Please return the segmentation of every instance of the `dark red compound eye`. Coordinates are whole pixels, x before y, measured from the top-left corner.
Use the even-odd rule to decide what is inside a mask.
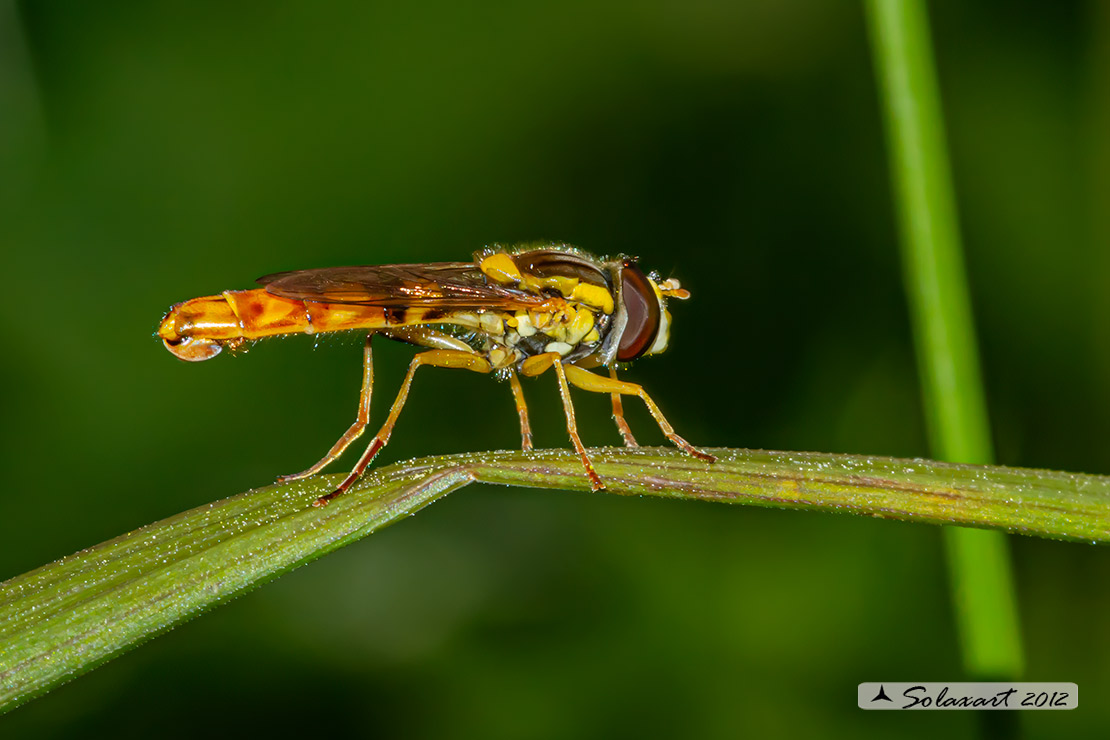
[[[618,347],[617,361],[629,361],[641,356],[653,345],[660,325],[660,304],[648,279],[634,263],[625,263],[621,273],[621,297],[626,311],[627,319]]]

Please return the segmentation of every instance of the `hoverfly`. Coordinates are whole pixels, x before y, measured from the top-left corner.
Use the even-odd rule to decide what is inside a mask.
[[[623,415],[621,395],[640,396],[667,438],[686,453],[709,462],[716,458],[694,448],[677,434],[642,386],[616,379],[615,365],[666,350],[671,320],[666,299],[690,297],[675,278],[664,280],[642,271],[634,258],[600,259],[564,244],[541,247],[510,250],[495,246],[476,252],[473,261],[327,268],[277,273],[258,278],[262,288],[196,298],[171,307],[156,332],[170,352],[185,361],[202,361],[251,341],[273,336],[357,330],[365,331],[363,386],[356,420],[320,461],[304,471],[278,478],[284,482],[316,474],[336,459],[364,432],[369,420],[373,375],[371,341],[376,334],[426,349],[414,357],[387,418],[354,467],[334,491],[315,501],[319,507],[351,487],[389,440],[408,395],[416,370],[424,365],[496,374],[510,383],[520,423],[523,450],[532,449],[529,419],[518,375],[537,376],[551,368],[555,371],[571,440],[595,491],[604,488],[579,437],[568,386],[611,395],[613,417],[627,447],[638,446]],[[589,371],[600,365],[609,369],[608,378]]]

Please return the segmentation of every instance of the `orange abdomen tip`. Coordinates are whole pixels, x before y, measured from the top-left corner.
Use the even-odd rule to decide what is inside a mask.
[[[224,296],[208,296],[187,301],[173,306],[160,323],[157,334],[169,351],[180,359],[192,362],[207,360],[219,354],[225,342],[242,336],[239,320]]]

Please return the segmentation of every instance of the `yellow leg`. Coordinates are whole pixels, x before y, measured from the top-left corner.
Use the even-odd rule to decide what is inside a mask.
[[[362,388],[360,395],[359,409],[356,420],[325,456],[310,468],[295,474],[280,476],[277,482],[284,482],[300,479],[316,474],[343,454],[352,442],[359,438],[364,431],[369,419],[373,381],[373,368],[371,348],[372,333],[367,336],[364,347],[364,375]]]
[[[545,372],[552,367],[555,361],[560,359],[560,355],[556,353],[545,353],[527,358],[520,366],[520,373],[528,377],[535,377]]]
[[[510,385],[514,398],[515,405],[519,418],[521,430],[522,448],[525,452],[533,449],[532,438],[528,414],[522,388],[517,374],[514,370],[510,369],[509,374]]]
[[[634,448],[639,446],[634,437],[629,426],[624,418],[622,401],[620,393],[612,393],[611,397],[613,412],[613,419],[623,439],[626,446]],[[616,371],[614,367],[610,367],[609,370],[611,380],[617,381]]]
[[[641,398],[667,438],[673,443],[689,455],[712,462],[716,458],[695,448],[677,434],[654,402],[642,387],[636,384],[600,376],[578,367],[572,365],[565,368],[566,379],[578,388],[592,392],[628,395],[635,395]]]
[[[362,474],[373,460],[376,455],[387,443],[407,398],[416,370],[423,365],[438,367],[466,369],[476,372],[489,373],[493,369],[488,361],[476,354],[459,350],[430,350],[417,355],[413,359],[387,419],[356,464],[355,468],[339,485],[336,490],[316,500],[313,506],[322,506],[348,489]]]
[[[546,353],[529,358],[521,365],[521,372],[527,376],[537,376],[553,366],[556,373],[567,422],[568,433],[575,449],[579,455],[591,483],[592,489],[596,491],[604,489],[604,485],[592,465],[577,431],[575,415],[568,387],[566,369],[558,353]]]

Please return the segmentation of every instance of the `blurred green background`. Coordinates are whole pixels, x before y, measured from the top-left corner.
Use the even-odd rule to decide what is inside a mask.
[[[4,2],[0,11],[0,241],[3,251],[0,579],[177,512],[266,483],[315,461],[353,419],[361,371],[359,338],[289,338],[196,366],[175,361],[150,334],[168,305],[191,297],[248,286],[262,273],[318,266],[463,259],[487,243],[562,239],[597,253],[630,253],[691,289],[694,299],[675,306],[671,351],[626,373],[651,391],[681,433],[699,445],[926,456],[876,92],[861,10],[854,2],[449,3]],[[843,516],[486,487],[466,489],[404,522],[205,615],[0,719],[3,738],[347,734],[439,738],[835,736],[975,737],[974,715],[865,713],[854,707],[855,684],[875,680],[956,680],[962,676],[937,528]],[[998,459],[1002,463],[1110,474],[1110,6],[1104,3],[934,2],[933,30]],[[1110,725],[1110,554],[1103,548],[1012,538],[1030,679],[1079,682],[1081,709],[1022,716],[1029,737],[1086,737]],[[432,370],[421,376],[382,463],[435,453],[514,447],[520,442],[508,387],[477,375]],[[524,382],[539,446],[568,446],[553,377]],[[605,398],[575,396],[586,444],[618,444]],[[385,341],[376,347],[379,419],[412,351]],[[641,405],[629,404],[632,426],[645,444],[663,441]]]

